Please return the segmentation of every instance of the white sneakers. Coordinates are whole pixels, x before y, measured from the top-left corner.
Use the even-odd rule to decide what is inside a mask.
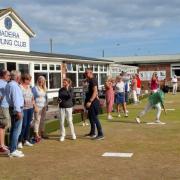
[[[114,119],[113,118],[112,115],[108,115],[107,119],[110,120]]]
[[[59,140],[59,141],[63,142],[65,139],[64,135],[63,137],[62,135]],[[73,135],[72,136],[72,140],[76,140],[77,139],[75,134]]]
[[[24,144],[24,146],[27,146],[32,147],[34,145],[32,144],[28,141],[26,140]]]
[[[18,145],[18,149],[22,149],[23,147],[22,142],[19,142]]]
[[[82,126],[88,126],[89,125],[86,121],[85,123],[83,122]]]
[[[76,140],[76,135],[72,135],[72,139],[75,140]]]
[[[135,119],[138,124],[142,123],[141,122],[139,117],[136,117]]]
[[[14,150],[16,151],[14,151],[8,155],[10,156],[8,157],[18,157],[19,158],[24,157],[24,153],[23,155],[22,151]]]
[[[63,136],[62,137],[61,135],[60,140],[62,143],[65,139],[65,137]]]
[[[28,141],[26,140],[24,144],[24,146],[27,146],[32,147],[34,145],[32,144]],[[23,147],[23,146],[22,142],[19,142],[18,145],[18,149],[22,149]]]
[[[119,115],[118,113],[118,117],[121,117],[120,113]]]
[[[126,111],[125,116],[126,117],[128,117],[128,113]]]

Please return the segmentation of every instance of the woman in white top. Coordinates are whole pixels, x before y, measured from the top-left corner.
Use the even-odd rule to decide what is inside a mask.
[[[125,97],[125,85],[123,81],[122,82],[122,78],[121,76],[117,76],[116,80],[115,91],[115,102],[117,105],[118,118],[119,117],[121,117],[120,112],[120,106],[122,103],[123,110],[125,114],[125,117],[128,117],[126,106]]]
[[[173,88],[173,92],[172,92],[174,96],[176,94],[177,90],[177,76],[175,74],[171,81],[172,83]]]
[[[47,101],[47,96],[46,81],[44,77],[45,76],[39,76],[37,80],[36,86],[32,89],[35,101],[34,119],[34,125],[35,141],[38,142],[40,141],[41,137],[43,138],[47,138],[44,134],[44,128],[46,112],[48,102]]]

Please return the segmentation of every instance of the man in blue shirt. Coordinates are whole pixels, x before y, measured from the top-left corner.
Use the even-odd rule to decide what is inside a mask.
[[[6,99],[6,95],[5,90],[7,84],[7,80],[8,82],[10,78],[10,74],[9,71],[6,70],[2,70],[0,73],[0,153],[3,154],[9,154],[9,151],[7,145],[6,147],[4,142],[5,136],[5,130],[10,127],[10,122],[9,109],[9,105]]]
[[[19,85],[21,78],[21,73],[18,71],[12,71],[11,74],[11,81],[7,84],[6,89],[6,93],[8,104],[9,102],[9,107],[11,119],[11,123],[10,138],[10,147],[9,145],[10,151],[10,157],[23,157],[24,155],[22,152],[22,151],[17,150],[18,139],[21,132],[22,127],[23,113],[24,100],[23,96],[22,91]]]

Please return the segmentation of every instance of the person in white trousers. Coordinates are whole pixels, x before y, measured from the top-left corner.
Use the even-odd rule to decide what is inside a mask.
[[[173,89],[172,94],[175,95],[177,91],[177,77],[178,76],[174,75],[171,81],[173,86]]]
[[[156,118],[155,123],[163,124],[165,124],[160,121],[161,110],[161,106],[162,106],[165,112],[166,113],[164,105],[164,92],[162,90],[158,90],[158,91],[154,93],[149,96],[148,102],[145,107],[144,110],[141,111],[138,115],[135,120],[136,120],[137,124],[138,123],[142,122],[140,120],[140,118],[143,116],[150,110],[154,107],[157,109]]]
[[[65,119],[67,120],[71,131],[72,139],[74,140],[76,139],[75,130],[74,132],[73,118],[72,114],[73,106],[73,91],[71,87],[71,80],[67,78],[65,79],[63,79],[63,87],[59,90],[59,94],[58,99],[59,103],[60,121],[60,125],[61,135],[60,140],[61,142],[65,140],[66,132],[65,134],[65,129],[64,125]]]

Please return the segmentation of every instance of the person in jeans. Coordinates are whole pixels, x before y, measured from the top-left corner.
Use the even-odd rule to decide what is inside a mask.
[[[99,140],[104,139],[104,136],[102,130],[101,124],[98,118],[99,111],[100,107],[100,103],[98,97],[98,85],[96,77],[95,79],[93,73],[91,69],[86,69],[85,74],[88,81],[88,92],[86,93],[85,106],[87,108],[88,112],[88,117],[90,122],[91,128],[90,132],[84,136],[92,137],[94,139]],[[95,131],[95,127],[97,128],[98,134],[96,135]]]
[[[10,120],[9,109],[9,105],[6,99],[6,95],[5,90],[7,84],[7,80],[8,82],[10,78],[10,74],[9,71],[6,70],[2,70],[0,73],[0,154],[9,154],[9,150],[7,146],[6,147],[4,142],[5,136],[5,130],[8,128],[10,128]]]
[[[73,118],[72,114],[73,106],[73,89],[71,87],[71,80],[68,78],[64,79],[63,80],[63,86],[59,91],[58,99],[59,103],[60,120],[60,124],[61,134],[60,141],[64,141],[65,139],[65,130],[64,123],[65,119],[67,120],[71,131],[72,139],[74,140],[76,139],[75,130],[74,132]]]
[[[30,124],[32,120],[33,113],[33,109],[34,99],[31,87],[30,86],[31,79],[31,75],[26,73],[27,74],[22,75],[21,80],[21,84],[20,86],[22,90],[24,99],[23,117],[23,121],[21,133],[19,137],[19,139],[18,148],[22,149],[23,147],[23,145],[28,146],[32,146],[34,145],[29,142]]]
[[[32,90],[34,97],[35,103],[34,116],[34,120],[32,124],[34,125],[35,141],[38,142],[42,139],[40,138],[46,138],[48,137],[44,134],[45,124],[45,120],[47,105],[48,104],[47,100],[47,96],[46,81],[44,77],[45,76],[39,76],[37,80],[36,86],[32,88]]]
[[[21,78],[21,73],[18,71],[12,71],[11,74],[11,81],[7,84],[6,89],[6,94],[7,100],[9,104],[9,108],[11,119],[10,139],[10,143],[9,147],[10,151],[10,157],[24,157],[24,155],[22,151],[17,150],[18,140],[19,136],[21,132],[23,119],[23,112],[24,100],[22,91],[19,85]]]

